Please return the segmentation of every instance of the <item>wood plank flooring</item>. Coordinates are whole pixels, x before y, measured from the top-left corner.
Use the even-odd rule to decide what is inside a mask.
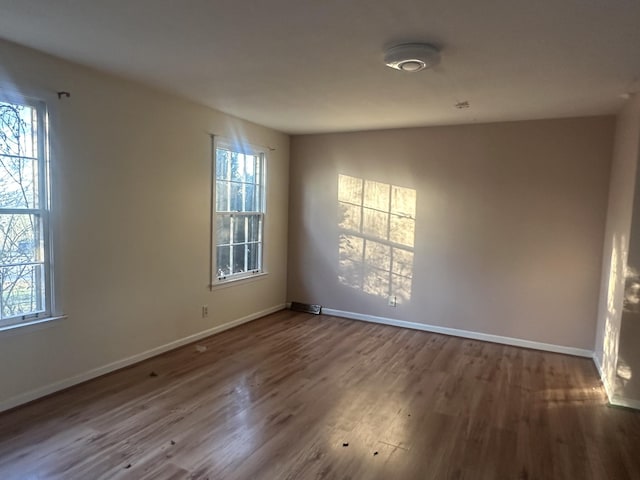
[[[198,342],[202,353],[193,344],[0,415],[0,479],[368,479],[640,479],[640,412],[609,407],[592,360],[330,317],[283,311]]]

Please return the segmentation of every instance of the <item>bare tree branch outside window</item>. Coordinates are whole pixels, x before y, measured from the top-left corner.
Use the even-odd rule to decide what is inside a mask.
[[[0,319],[23,317],[46,310],[45,291],[45,260],[43,236],[42,169],[41,127],[38,123],[38,112],[36,107],[0,101],[0,284],[2,289],[0,299]]]

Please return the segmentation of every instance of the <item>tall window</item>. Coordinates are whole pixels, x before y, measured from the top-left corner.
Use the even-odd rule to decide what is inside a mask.
[[[0,98],[0,283],[1,287],[0,304],[0,327],[16,324],[49,315],[51,299],[49,293],[50,278],[49,263],[49,236],[46,146],[46,121],[45,108],[42,103],[25,101],[16,102]]]
[[[265,154],[258,150],[232,147],[234,146],[214,139],[215,165],[215,246],[215,276],[219,282],[249,276],[263,271],[264,180]]]

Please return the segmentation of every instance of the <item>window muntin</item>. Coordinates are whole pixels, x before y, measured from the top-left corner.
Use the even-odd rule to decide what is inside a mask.
[[[214,231],[215,245],[214,268],[215,278],[219,282],[240,278],[262,272],[263,268],[264,189],[264,153],[253,149],[236,148],[221,142],[214,142],[215,162],[215,216]]]
[[[43,103],[23,100],[17,101],[0,97],[0,327],[8,326],[49,316],[51,311],[50,285],[49,230],[46,142],[46,111]]]

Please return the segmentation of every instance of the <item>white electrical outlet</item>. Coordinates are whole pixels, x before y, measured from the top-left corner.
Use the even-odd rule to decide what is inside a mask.
[[[388,299],[388,306],[395,307],[397,306],[397,300],[396,296],[390,296]]]
[[[208,316],[208,307],[207,305],[203,305],[202,308],[202,318],[207,318]]]

